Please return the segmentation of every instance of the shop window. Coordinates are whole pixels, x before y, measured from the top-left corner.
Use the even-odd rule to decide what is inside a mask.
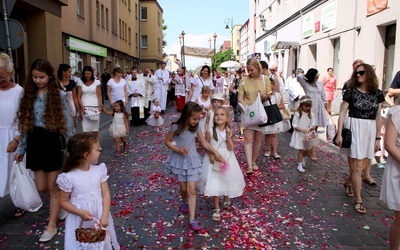
[[[120,59],[119,58],[115,58],[115,68],[121,68],[120,61]]]
[[[98,56],[91,56],[91,66],[94,70],[94,74],[97,78],[98,73],[101,72],[100,69],[100,60]]]
[[[70,54],[69,59],[71,68],[73,75],[76,72],[80,72],[82,70],[83,66],[82,53],[71,51],[70,50]]]

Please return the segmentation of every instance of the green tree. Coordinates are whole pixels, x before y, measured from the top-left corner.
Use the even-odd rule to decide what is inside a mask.
[[[216,53],[215,60],[214,60],[212,65],[212,69],[218,69],[220,64],[226,61],[231,60],[231,56],[233,53],[233,52],[232,48],[229,48],[229,49],[225,51],[219,52]]]
[[[165,39],[166,34],[165,32],[167,29],[167,25],[164,24],[164,19],[163,22],[162,28],[163,32],[163,37],[162,44],[163,50],[167,45],[167,43]],[[164,61],[168,56],[169,55],[165,52],[163,52],[162,57]]]

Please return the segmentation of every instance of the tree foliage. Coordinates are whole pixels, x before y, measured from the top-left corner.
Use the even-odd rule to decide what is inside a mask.
[[[226,61],[231,60],[231,56],[233,53],[233,52],[232,48],[227,49],[229,50],[224,51],[220,51],[216,53],[215,59],[212,66],[212,69],[215,69],[220,70],[219,67],[220,64]]]

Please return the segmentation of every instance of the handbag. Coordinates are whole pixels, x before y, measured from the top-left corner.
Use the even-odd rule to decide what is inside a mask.
[[[331,116],[330,116],[329,120],[330,122],[326,127],[326,137],[328,142],[331,143],[332,143],[334,137],[335,137],[337,130],[336,126]]]
[[[214,163],[212,163],[212,168],[214,171],[221,172],[223,174],[229,167],[228,161],[230,158],[232,154],[232,150],[231,153],[227,159],[226,158],[226,163],[218,162],[219,161],[214,161]],[[221,141],[218,146],[216,150],[218,153],[218,150],[220,146],[222,143]]]
[[[263,127],[275,124],[281,121],[282,121],[282,117],[281,113],[277,104],[272,104],[271,101],[271,97],[269,100],[269,104],[271,105],[264,106],[265,111],[268,117],[268,121],[265,123],[258,125],[259,127]]]
[[[13,203],[16,207],[32,212],[36,212],[42,205],[42,201],[36,186],[28,171],[25,166],[25,162],[18,162],[14,161],[12,167],[10,177],[10,196]]]
[[[94,243],[104,241],[106,233],[106,231],[100,228],[100,222],[96,219],[94,217],[93,222],[94,220],[93,226],[95,227],[87,228],[82,228],[83,219],[81,222],[79,228],[75,229],[75,233],[76,239],[78,242],[85,243]]]
[[[246,127],[256,126],[257,125],[265,123],[268,121],[268,117],[265,111],[261,101],[260,93],[258,93],[255,101],[253,104],[246,106],[240,103],[238,103],[243,112],[241,117],[243,125]]]
[[[351,126],[351,122],[350,124],[350,128],[343,128],[341,132],[342,138],[342,142],[341,147],[344,148],[350,148],[351,146],[352,137]],[[337,134],[339,132],[337,132],[333,139],[333,144],[337,146],[336,142]]]

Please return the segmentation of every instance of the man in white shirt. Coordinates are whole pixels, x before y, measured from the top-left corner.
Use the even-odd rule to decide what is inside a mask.
[[[145,124],[144,104],[145,90],[145,83],[142,78],[138,77],[137,72],[137,68],[132,66],[131,73],[132,76],[130,81],[128,81],[128,98],[130,98],[131,110],[131,115],[132,119],[131,122],[131,126],[137,126]]]
[[[289,81],[288,82],[288,87],[289,99],[288,108],[290,109],[291,117],[291,123],[292,125],[293,115],[294,113],[297,109],[299,104],[298,102],[301,97],[305,95],[305,91],[297,80],[297,77],[295,77]],[[296,71],[296,76],[299,74],[304,74],[304,70],[300,68],[299,67]],[[292,133],[293,131],[293,127],[287,132]]]
[[[161,68],[159,69],[155,72],[155,76],[158,80],[158,82],[161,87],[160,93],[159,96],[160,108],[161,106],[162,112],[160,113],[164,114],[165,112],[167,101],[168,87],[170,78],[168,70],[165,69],[166,65],[165,61],[161,63]]]

